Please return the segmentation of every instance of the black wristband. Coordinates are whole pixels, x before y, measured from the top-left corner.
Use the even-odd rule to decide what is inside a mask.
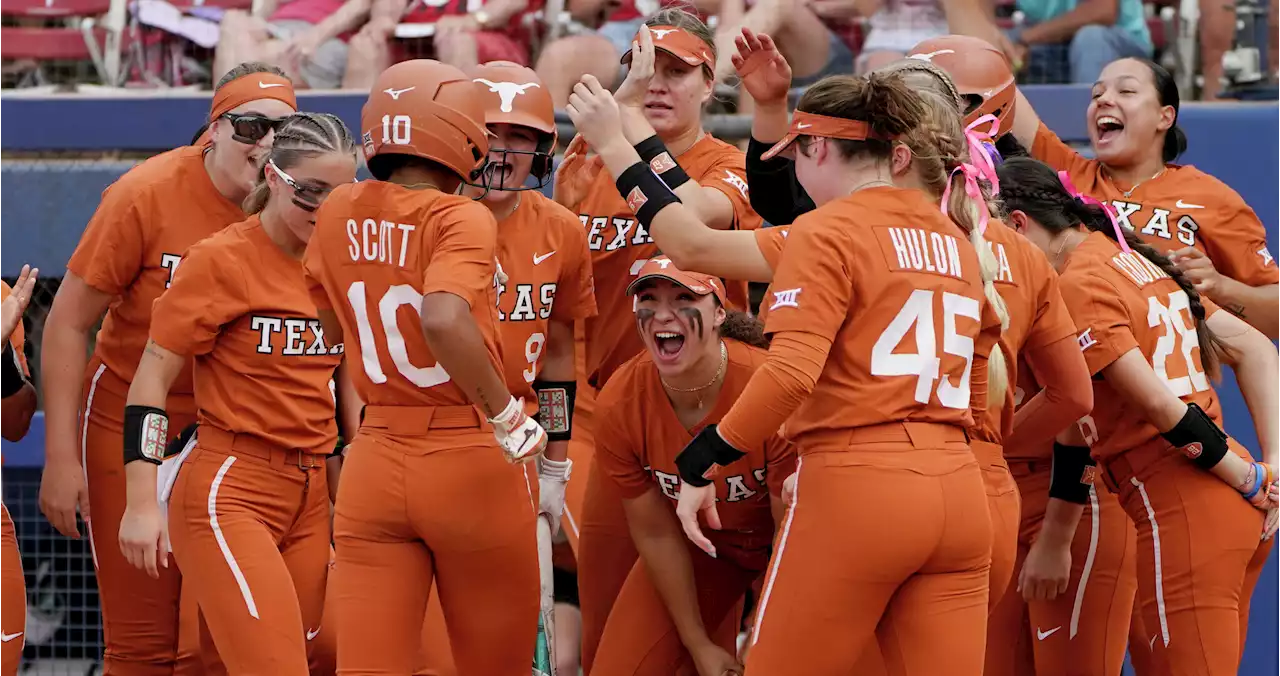
[[[162,409],[149,406],[127,405],[125,409],[123,433],[124,446],[123,453],[124,464],[139,460],[158,465],[162,463],[165,455],[168,427],[167,413]]]
[[[1187,404],[1187,411],[1175,427],[1168,431],[1162,433],[1162,437],[1173,446],[1181,451],[1198,466],[1208,471],[1218,464],[1229,450],[1226,433],[1195,403]]]
[[[1097,463],[1092,459],[1089,447],[1069,446],[1055,442],[1053,446],[1049,492],[1049,497],[1055,498],[1076,504],[1085,504],[1088,500]]]
[[[665,145],[656,134],[636,144],[634,148],[642,160],[647,163],[653,172],[673,191],[684,184],[691,180],[687,173],[670,154]]]
[[[6,341],[0,354],[0,398],[8,398],[18,393],[25,385],[27,381],[18,362],[16,353],[12,347],[12,344]]]
[[[546,430],[548,441],[567,441],[571,439],[572,431],[572,417],[576,399],[576,381],[552,381],[534,380],[533,387],[538,397],[539,409],[536,421]]]
[[[680,200],[664,182],[656,176],[644,162],[639,162],[627,168],[617,179],[616,186],[619,192],[642,226],[648,229],[657,213],[670,204],[680,203]]]
[[[694,487],[702,487],[710,484],[711,480],[706,476],[714,466],[727,466],[746,455],[726,442],[719,434],[714,423],[704,428],[685,448],[676,458],[676,464],[682,481]]]

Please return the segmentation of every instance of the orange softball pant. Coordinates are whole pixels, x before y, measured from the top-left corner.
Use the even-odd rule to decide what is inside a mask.
[[[698,676],[689,651],[683,645],[665,605],[642,560],[637,560],[625,579],[603,632],[593,667],[595,676]],[[740,625],[744,597],[760,573],[735,565],[729,558],[715,559],[689,545],[699,607],[704,625],[710,633],[727,623]],[[719,631],[712,639],[730,654],[736,654],[736,633],[727,635]]]
[[[528,676],[533,660],[539,611],[540,586],[537,550],[535,493],[522,468],[506,463],[489,430],[472,407],[368,407],[360,432],[347,451],[335,514],[335,540],[339,571],[335,588],[338,626],[338,673],[343,674],[410,674],[419,666],[421,638],[428,599],[434,582],[439,595],[457,673],[461,676]]]
[[[837,432],[803,441],[793,502],[774,551],[746,664],[748,676],[847,674],[875,636],[890,675],[980,676],[983,670],[992,534],[982,474],[960,427],[922,423],[893,423]]]
[[[638,557],[638,553],[631,538],[619,492],[615,484],[605,476],[598,466],[593,465],[587,483],[577,546],[579,600],[582,617],[582,665],[584,674],[591,674],[598,648],[607,620],[620,591]]]
[[[1072,541],[1070,578],[1067,590],[1052,601],[1025,602],[1012,580],[989,625],[986,676],[1119,676],[1124,659],[1130,615],[1136,590],[1136,535],[1132,524],[1114,495],[1099,481],[1092,491]],[[1021,570],[1030,547],[1039,533],[1047,503],[1050,479],[1049,460],[1034,462],[1011,462],[1010,468],[1023,496],[1022,525],[1018,540],[1017,570]]]
[[[1014,577],[1018,546],[1018,536],[1022,509],[1018,486],[1015,482],[1004,459],[1002,447],[998,444],[975,440],[970,440],[970,446],[980,466],[987,497],[992,529],[992,556],[989,587],[989,607],[993,611]]]
[[[176,565],[160,569],[160,579],[152,580],[145,571],[133,567],[124,557],[118,544],[119,527],[127,502],[123,460],[123,414],[129,385],[94,357],[87,369],[81,420],[81,457],[90,501],[89,540],[98,583],[105,650],[103,670],[107,676],[189,676],[203,673],[199,652],[198,632],[188,626],[180,638],[180,626],[198,617],[195,607],[180,612],[181,575]],[[194,420],[194,415],[173,409],[170,414],[170,440]]]
[[[15,676],[20,666],[25,640],[26,600],[26,589],[21,557],[18,548],[15,528],[6,506],[0,503],[0,676]]]
[[[1138,586],[1142,623],[1151,636],[1145,641],[1152,652],[1151,666],[1155,673],[1182,676],[1235,676],[1246,636],[1250,598],[1271,547],[1261,539],[1264,515],[1244,500],[1236,490],[1199,468],[1161,440],[1104,461],[1102,474],[1109,488],[1118,493],[1121,504],[1136,526]],[[1244,458],[1250,455],[1232,439],[1231,448]]]
[[[320,630],[329,560],[329,502],[323,454],[282,450],[251,435],[231,433],[203,423],[197,434],[197,445],[181,468],[169,502],[169,530],[174,556],[189,578],[189,590],[196,595],[208,634],[229,674],[308,675],[307,642]]]

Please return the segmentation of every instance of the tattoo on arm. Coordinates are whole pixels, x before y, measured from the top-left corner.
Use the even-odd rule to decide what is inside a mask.
[[[163,359],[167,356],[162,349],[154,341],[148,340],[145,348],[145,352],[159,359]]]
[[[1235,305],[1223,306],[1227,311],[1240,318],[1245,319],[1245,306],[1242,304],[1233,304]]]

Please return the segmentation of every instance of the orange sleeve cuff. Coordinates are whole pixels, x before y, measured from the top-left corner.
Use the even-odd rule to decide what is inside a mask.
[[[774,335],[767,360],[755,373],[731,409],[716,427],[724,440],[740,451],[762,447],[778,430],[813,390],[822,371],[831,346],[831,341],[815,334],[793,331],[786,331]]]
[[[1068,426],[1091,411],[1093,406],[1093,388],[1091,376],[1075,336],[1069,336],[1023,353],[1023,357],[1035,375],[1038,382],[1045,383],[1044,389],[1039,392],[1015,414],[1014,430],[1004,444],[1010,448],[1032,448],[1047,443]]]

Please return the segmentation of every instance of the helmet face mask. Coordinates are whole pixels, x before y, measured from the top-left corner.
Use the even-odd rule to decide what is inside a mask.
[[[553,155],[558,137],[551,97],[533,70],[513,62],[493,61],[470,69],[469,74],[482,93],[486,122],[492,130],[497,124],[523,128],[533,132],[538,138],[532,150],[516,148],[494,148],[490,155],[491,164],[513,166],[518,156],[532,155],[529,176],[535,179],[535,185],[529,185],[529,180],[519,187],[501,187],[502,180],[493,180],[493,171],[486,171],[490,178],[488,189],[510,192],[541,189],[549,183],[553,172]]]

